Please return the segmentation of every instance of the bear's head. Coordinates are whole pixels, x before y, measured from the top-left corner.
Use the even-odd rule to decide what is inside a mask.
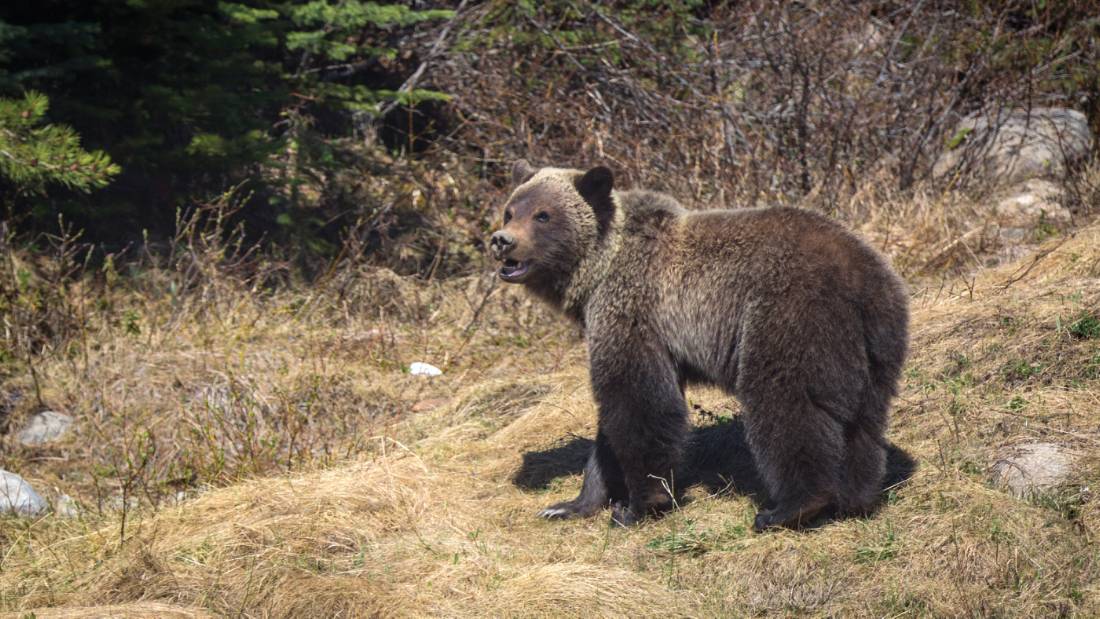
[[[503,227],[492,235],[489,245],[493,256],[502,263],[498,276],[505,282],[525,284],[534,291],[551,296],[565,285],[586,255],[599,245],[611,224],[615,209],[612,197],[613,179],[611,171],[605,167],[596,167],[586,171],[556,168],[534,168],[526,160],[519,160],[513,165],[512,180],[515,188],[503,210]]]

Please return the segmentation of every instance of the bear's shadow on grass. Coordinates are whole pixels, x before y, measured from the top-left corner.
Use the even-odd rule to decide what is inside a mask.
[[[702,486],[709,494],[721,496],[732,494],[747,496],[760,508],[767,504],[767,493],[749,451],[743,424],[739,416],[718,423],[693,428],[685,454],[685,461],[674,482],[678,494],[691,487]],[[552,482],[561,477],[582,473],[593,443],[591,439],[574,436],[549,449],[524,453],[521,467],[512,478],[512,482],[522,489],[534,491],[549,489]],[[883,490],[899,486],[911,477],[917,466],[911,456],[893,444],[888,444],[887,471],[883,484]]]

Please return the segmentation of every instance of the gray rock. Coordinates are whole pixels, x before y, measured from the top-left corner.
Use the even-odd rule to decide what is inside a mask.
[[[997,221],[1002,228],[1014,228],[1031,229],[1043,223],[1062,228],[1070,223],[1071,213],[1063,204],[1064,195],[1061,187],[1051,181],[1040,179],[1030,179],[1013,187],[997,202],[994,211]]]
[[[46,501],[34,491],[32,487],[20,476],[0,469],[0,514],[15,514],[23,516],[33,516],[43,512],[48,508]]]
[[[53,411],[44,411],[32,416],[23,429],[18,432],[16,438],[22,446],[32,447],[41,445],[59,440],[67,433],[73,422],[73,418],[65,414]]]
[[[1005,451],[992,467],[993,480],[996,484],[1006,488],[1016,497],[1025,497],[1051,490],[1069,483],[1076,455],[1061,445],[1050,443],[1040,442],[1013,446]]]
[[[1058,178],[1066,174],[1067,166],[1086,159],[1093,146],[1093,138],[1085,115],[1075,110],[1063,108],[1034,108],[980,113],[964,118],[948,137],[949,148],[938,158],[933,167],[933,176],[940,179],[962,178],[970,174],[982,180],[1008,185],[1032,178]]]

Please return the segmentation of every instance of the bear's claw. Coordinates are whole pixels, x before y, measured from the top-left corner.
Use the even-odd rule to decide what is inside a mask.
[[[550,520],[569,519],[593,515],[591,514],[595,511],[574,500],[554,504],[539,511],[537,516]]]
[[[539,517],[547,519],[565,519],[576,515],[574,511],[572,510],[560,507],[548,507],[538,512]]]

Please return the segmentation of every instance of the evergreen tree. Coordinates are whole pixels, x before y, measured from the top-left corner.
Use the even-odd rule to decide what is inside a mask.
[[[252,175],[255,166],[279,146],[269,134],[289,93],[282,76],[281,40],[285,29],[275,2],[232,3],[203,0],[151,0],[139,2],[117,2],[113,0],[45,0],[35,3],[5,3],[0,9],[0,96],[14,97],[29,89],[47,94],[51,101],[51,119],[73,127],[90,149],[103,149],[122,167],[118,180],[105,190],[88,196],[59,193],[23,203],[28,224],[51,227],[58,213],[88,232],[87,238],[123,245],[148,229],[154,238],[171,232],[177,207],[214,195]]]
[[[51,146],[70,142],[78,135],[91,152],[70,162],[59,182],[80,190],[102,185],[117,173],[117,182],[95,194],[56,192],[20,201],[24,224],[51,227],[58,212],[88,232],[87,238],[123,245],[147,229],[152,237],[171,233],[177,208],[246,181],[254,198],[243,213],[255,233],[277,229],[290,236],[309,233],[308,220],[332,221],[332,213],[307,213],[319,204],[301,198],[303,185],[321,186],[334,170],[347,167],[346,147],[355,143],[354,136],[390,106],[444,98],[441,93],[409,87],[401,90],[416,57],[398,53],[416,25],[451,16],[453,11],[353,0],[144,0],[135,3],[112,0],[42,0],[38,2],[0,2],[0,96],[19,101],[30,90],[48,95],[51,103]],[[0,174],[40,188],[46,173],[24,164],[9,157]],[[101,149],[120,165],[110,169]]]
[[[446,94],[424,89],[411,89],[400,91],[370,85],[350,78],[380,61],[392,61],[398,52],[382,35],[390,31],[424,22],[452,17],[455,12],[445,9],[415,10],[403,5],[382,5],[354,0],[335,3],[328,0],[314,0],[293,8],[290,13],[294,29],[287,34],[286,47],[289,51],[301,53],[297,69],[292,77],[303,88],[319,97],[355,112],[377,113],[381,102],[392,100],[411,105],[423,100],[446,99]]]
[[[363,137],[373,137],[374,122],[390,107],[398,104],[412,106],[425,101],[447,100],[446,94],[413,86],[412,82],[393,82],[384,68],[397,64],[401,34],[418,24],[453,17],[455,11],[444,9],[416,10],[403,5],[345,0],[313,0],[287,7],[288,29],[284,44],[287,71],[284,77],[296,95],[283,110],[279,137],[284,147],[266,163],[280,183],[271,187],[269,202],[281,228],[315,251],[325,252],[332,248],[322,240],[321,229],[339,219],[341,213],[351,212],[360,205],[329,205],[328,213],[318,210],[325,182],[341,169],[355,168],[360,155],[371,153],[363,147]]]
[[[48,98],[39,92],[28,91],[22,100],[0,98],[0,175],[13,185],[18,193],[43,193],[47,184],[59,184],[75,190],[86,192],[106,186],[121,169],[102,151],[88,152],[81,148],[79,137],[73,129],[64,125],[42,125],[49,103]]]

